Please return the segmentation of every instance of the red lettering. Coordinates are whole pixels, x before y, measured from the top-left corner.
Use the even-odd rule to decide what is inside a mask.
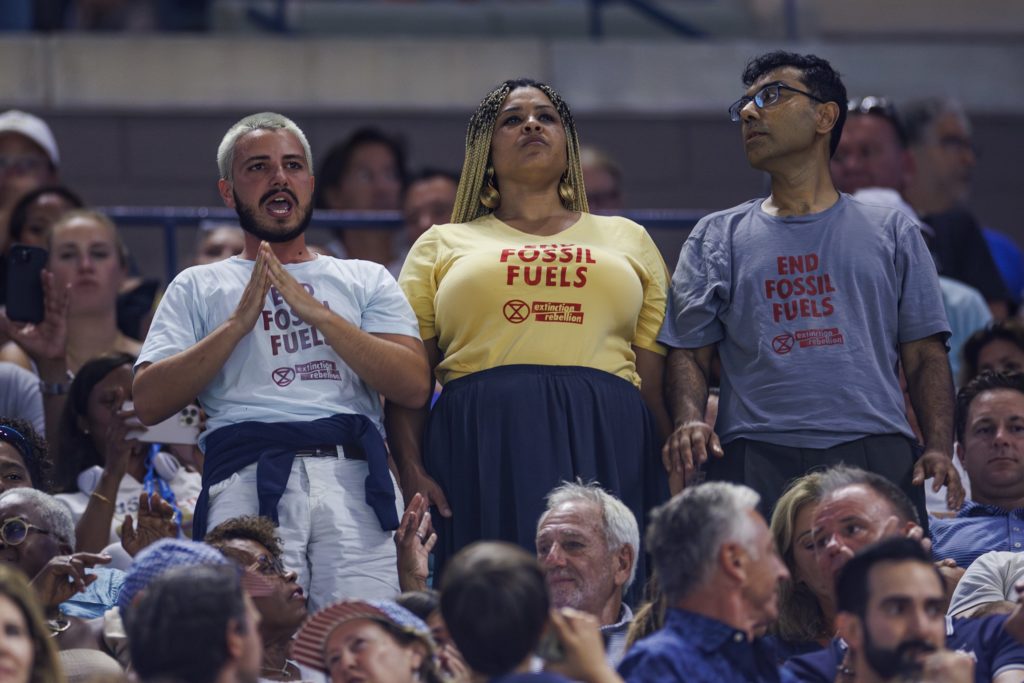
[[[279,306],[283,304],[284,300],[279,291],[275,287],[271,286],[270,288],[270,292],[273,302],[275,306]]]
[[[521,261],[529,263],[535,260],[540,256],[540,252],[535,249],[528,251],[526,249],[522,249],[518,252],[518,256]]]
[[[586,277],[587,273],[587,267],[581,266],[576,268],[576,281],[572,284],[576,288],[581,288],[585,286],[587,281]]]
[[[541,282],[542,274],[542,269],[539,267],[526,267],[524,271],[524,281],[526,285],[533,286],[537,285]],[[531,277],[531,272],[534,275]]]
[[[562,255],[558,261],[562,263],[570,262],[574,260],[574,250],[570,247],[564,247],[560,250]]]
[[[271,315],[270,310],[262,310],[261,313],[261,318],[263,322],[264,330],[266,331],[270,329]]]
[[[777,270],[780,275],[785,274],[790,274],[786,267],[787,257],[779,256],[777,259]]]
[[[585,259],[584,262],[588,264],[596,264],[596,260],[592,257],[590,248],[586,248],[584,251],[585,255]],[[577,263],[579,260],[577,257]]]
[[[831,297],[824,297],[822,301],[823,316],[831,316],[834,312],[834,308],[831,303]],[[827,291],[835,291],[831,289]]]
[[[507,268],[507,280],[506,284],[509,286],[513,285],[515,279],[519,274],[520,270],[520,266],[516,265],[508,265]]]
[[[507,248],[501,250],[501,253],[499,261],[501,263],[506,263],[508,259],[511,255],[515,253],[514,249]]]
[[[546,263],[550,263],[556,260],[557,256],[557,250],[549,248],[543,250],[543,255],[542,262]]]
[[[270,340],[272,351],[272,355],[277,356],[280,350],[281,340],[281,335],[271,335]]]

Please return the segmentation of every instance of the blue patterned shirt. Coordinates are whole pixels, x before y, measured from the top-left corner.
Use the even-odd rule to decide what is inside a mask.
[[[669,609],[663,629],[641,640],[628,652],[619,668],[619,673],[627,683],[662,683],[672,681],[685,681],[689,683],[789,683],[797,680],[788,672],[780,671],[770,647],[758,640],[750,641],[745,633],[724,623],[699,614],[677,609]]]
[[[1024,507],[1009,512],[996,506],[967,501],[954,518],[929,520],[929,530],[933,543],[932,553],[935,560],[953,558],[959,567],[966,568],[981,555],[990,551],[1000,551],[1019,552],[1024,551]]]

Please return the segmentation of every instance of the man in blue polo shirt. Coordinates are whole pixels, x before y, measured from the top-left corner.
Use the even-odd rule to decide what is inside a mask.
[[[794,679],[779,670],[771,649],[753,636],[778,617],[778,582],[789,575],[763,519],[756,510],[760,496],[745,486],[713,481],[689,488],[652,512],[645,541],[668,605],[663,628],[635,644],[618,668],[627,683],[664,683],[675,681],[718,683],[787,682]]]
[[[889,538],[904,536],[919,541],[921,532],[913,505],[898,487],[879,475],[840,465],[825,472],[820,481],[822,496],[815,512],[812,530],[818,566],[823,575],[833,580],[857,552],[872,544]],[[1007,615],[946,620],[946,647],[972,653],[976,660],[974,680],[978,683],[993,681],[997,683],[1021,683],[1024,679],[1024,646],[1005,629]],[[848,643],[838,636],[822,651],[789,659],[784,668],[805,683],[830,683],[836,679],[839,668],[847,666]]]
[[[985,373],[967,383],[958,393],[956,427],[958,454],[970,480],[971,496],[954,518],[932,520],[930,530],[933,541],[933,554],[936,559],[953,558],[958,566],[966,568],[982,554],[993,550],[1018,552],[1024,549],[1024,424],[1024,374]]]

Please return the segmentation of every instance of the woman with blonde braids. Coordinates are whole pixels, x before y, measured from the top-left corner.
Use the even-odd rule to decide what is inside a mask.
[[[564,480],[594,480],[623,499],[641,521],[649,508],[667,497],[668,487],[657,449],[669,422],[660,394],[664,351],[655,341],[666,307],[667,268],[645,228],[623,218],[587,214],[575,125],[567,105],[550,86],[529,80],[507,80],[486,97],[469,121],[464,164],[451,224],[431,227],[412,247],[399,280],[414,309],[436,376],[444,389],[431,414],[389,407],[388,432],[406,498],[417,492],[427,495],[442,517],[432,520],[438,530],[437,569],[458,549],[478,539],[503,539],[531,548],[547,492]]]

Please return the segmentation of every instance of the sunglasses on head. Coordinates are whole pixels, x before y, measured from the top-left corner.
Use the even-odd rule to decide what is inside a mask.
[[[50,534],[50,531],[34,526],[21,517],[12,517],[0,522],[0,538],[5,546],[16,546],[22,544],[27,538],[29,531],[33,530],[42,534]]]

